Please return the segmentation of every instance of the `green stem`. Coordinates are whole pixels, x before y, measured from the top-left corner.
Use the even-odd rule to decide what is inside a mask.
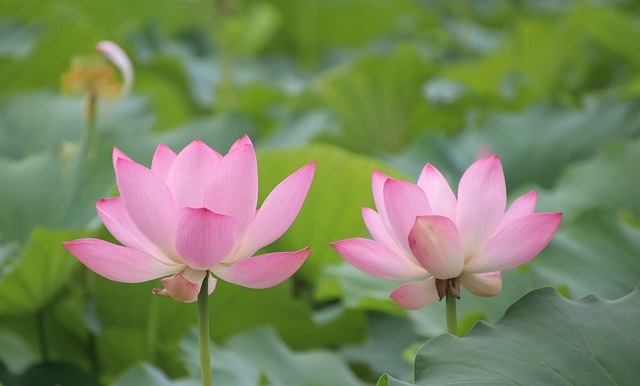
[[[151,362],[155,362],[155,355],[157,342],[158,330],[158,320],[159,322],[158,309],[159,305],[158,303],[159,297],[155,296],[150,300],[149,317],[147,324],[147,348],[147,357]]]
[[[36,313],[36,320],[38,337],[40,345],[41,358],[43,362],[49,362],[49,356],[48,345],[46,337],[46,333],[44,319],[44,313],[42,309],[38,309]]]
[[[453,293],[450,286],[447,284],[446,301],[446,311],[447,325],[448,333],[455,336],[458,336],[458,331],[456,302],[456,298]]]
[[[96,377],[100,377],[100,364],[97,345],[97,337],[96,335],[99,331],[100,326],[99,321],[95,307],[95,277],[91,271],[87,268],[83,266],[83,281],[85,293],[87,298],[88,316],[92,318],[96,318],[98,324],[87,324],[88,343],[88,355],[92,372]],[[90,318],[87,322],[90,322]]]
[[[92,160],[96,158],[95,140],[97,111],[97,94],[94,92],[89,92],[86,97],[86,108],[85,115],[86,113],[87,131],[87,140],[86,144],[87,148],[87,159]]]
[[[212,374],[210,354],[210,350],[208,302],[208,284],[209,272],[207,271],[198,296],[198,323],[199,335],[200,357],[202,384],[202,386],[212,386]]]

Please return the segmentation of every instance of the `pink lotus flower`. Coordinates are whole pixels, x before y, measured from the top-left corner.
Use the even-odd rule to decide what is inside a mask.
[[[256,210],[258,194],[257,160],[251,141],[246,136],[234,143],[226,156],[222,156],[199,140],[194,141],[178,154],[161,144],[156,150],[150,170],[134,162],[118,149],[114,149],[113,160],[120,197],[102,199],[95,205],[104,224],[114,237],[125,246],[121,246],[97,239],[81,239],[65,243],[65,247],[90,269],[110,280],[133,283],[146,281],[169,275],[174,275],[161,280],[165,289],[153,290],[156,294],[167,295],[179,301],[192,302],[196,300],[207,271],[228,282],[252,288],[266,288],[280,283],[294,274],[311,252],[308,247],[295,252],[279,252],[253,256],[256,251],[278,239],[291,225],[303,204],[315,172],[315,162],[304,166],[281,182],[268,196],[260,209]],[[215,289],[216,279],[209,277],[209,294]]]
[[[416,184],[390,178],[381,172],[373,172],[372,185],[374,199],[378,212],[363,207],[364,222],[374,239],[356,238],[339,241],[331,244],[345,260],[364,272],[382,279],[409,281],[395,289],[389,297],[405,309],[418,309],[444,297],[449,285],[454,295],[459,297],[461,288],[480,296],[494,296],[501,290],[501,271],[521,265],[536,256],[549,242],[561,221],[562,213],[535,213],[537,192],[533,191],[518,198],[505,213],[506,199],[506,187],[501,162],[496,155],[479,160],[469,167],[460,180],[457,199],[441,173],[429,163],[425,166]]]

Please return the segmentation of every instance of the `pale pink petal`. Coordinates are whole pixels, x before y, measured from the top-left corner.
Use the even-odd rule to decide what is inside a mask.
[[[514,220],[523,216],[532,214],[535,212],[535,208],[537,199],[537,191],[534,190],[520,197],[513,202],[505,214],[500,224],[494,233],[494,234],[498,232]]]
[[[163,263],[136,250],[97,239],[80,239],[62,244],[88,268],[98,274],[110,280],[129,283],[143,282],[174,273],[182,269],[185,265],[167,264]]]
[[[338,253],[342,257],[353,266],[366,273],[382,279],[395,280],[412,280],[427,277],[428,273],[417,264],[400,255],[397,254],[383,244],[373,240],[362,238],[352,238],[338,241],[330,244]]]
[[[548,244],[561,222],[562,213],[535,213],[515,220],[494,236],[480,252],[477,257],[468,263],[465,267],[465,271],[478,273],[507,270],[525,263],[534,257]]]
[[[456,211],[457,201],[455,196],[444,176],[431,164],[426,164],[422,171],[418,180],[417,184],[425,193],[431,208],[434,214],[444,216],[454,220],[456,219]]]
[[[243,137],[235,141],[230,148],[228,153],[230,153],[240,148],[245,145],[253,146],[253,145],[249,137],[245,134]]]
[[[214,212],[231,216],[235,218],[237,222],[238,239],[242,238],[254,218],[257,204],[258,190],[258,181],[256,156],[253,147],[249,144],[243,144],[220,160],[210,180],[205,195],[205,206]]]
[[[404,181],[392,179],[388,179],[385,183],[383,188],[384,202],[390,224],[396,238],[400,244],[408,251],[410,251],[408,236],[415,223],[416,217],[431,214],[431,210],[425,194],[417,185]]]
[[[314,175],[316,163],[314,162],[301,168],[289,176],[273,189],[264,202],[247,231],[243,244],[243,254],[249,256],[259,249],[271,243],[280,237],[292,224],[299,212],[306,197]]]
[[[159,176],[137,163],[120,158],[116,163],[116,180],[124,205],[129,216],[138,229],[145,237],[169,256],[175,256],[175,240],[178,211],[173,197],[169,189]]]
[[[224,259],[231,251],[235,244],[236,238],[236,221],[231,217],[215,213],[205,208],[183,208],[179,214],[176,244],[176,248],[179,254],[188,266],[195,270],[206,270],[210,269]]]
[[[166,181],[171,167],[177,156],[175,152],[165,145],[163,144],[159,144],[156,150],[152,161],[151,170],[161,177],[165,181]]]
[[[390,298],[401,307],[411,310],[416,310],[424,307],[438,300],[438,296],[433,277],[423,281],[405,283],[398,287],[390,294]]]
[[[133,65],[125,52],[116,44],[110,41],[101,41],[95,46],[95,50],[102,53],[103,55],[119,69],[123,77],[123,87],[122,92],[125,94],[129,92],[132,86],[134,77]]]
[[[179,272],[172,276],[161,280],[164,286],[164,289],[154,289],[152,293],[162,296],[168,296],[176,300],[188,303],[191,303],[197,300],[206,271],[196,271],[187,269],[185,272]],[[210,275],[208,281],[208,294],[210,295],[216,287],[217,280]]]
[[[191,143],[178,154],[170,169],[166,179],[167,184],[174,196],[178,207],[201,207],[205,206],[205,194],[210,184],[216,169],[221,165],[218,156],[213,150],[200,140],[196,140]]]
[[[139,230],[129,217],[121,197],[107,198],[99,200],[96,206],[99,215],[104,225],[115,238],[126,247],[135,249],[152,257],[157,258],[160,262],[171,263],[171,259],[167,257],[150,242]]]
[[[271,287],[281,283],[295,273],[310,254],[310,250],[308,247],[295,252],[278,252],[260,255],[244,259],[235,263],[227,268],[225,265],[221,264],[214,268],[213,272],[220,278],[226,281],[246,287],[259,289]]]
[[[449,218],[442,216],[432,215],[430,216],[420,216],[415,220],[415,224],[409,235],[409,244],[414,255],[422,266],[435,277],[439,279],[445,279],[456,278],[462,273],[464,264],[464,254],[462,242],[455,225]]]
[[[112,161],[114,169],[115,171],[116,165],[116,161],[121,158],[124,159],[131,161],[132,161],[125,153],[118,149],[119,148],[114,147],[112,154]]]
[[[462,288],[478,296],[486,297],[495,296],[500,292],[502,285],[502,278],[500,270],[495,272],[481,273],[471,273],[465,272],[460,277],[460,283]]]
[[[458,189],[458,200],[456,224],[468,255],[484,244],[491,236],[503,218],[506,202],[506,187],[501,162],[497,156],[491,156],[475,162],[466,171],[461,178]]]
[[[386,217],[386,212],[384,202],[384,196],[383,191],[385,183],[390,177],[384,173],[377,171],[373,171],[372,176],[372,190],[373,196],[377,211],[384,220]]]
[[[372,209],[368,208],[362,208],[362,213],[365,224],[371,235],[375,240],[389,248],[396,254],[400,256],[406,256],[410,255],[399,244],[394,235],[391,234],[385,225],[380,215]]]

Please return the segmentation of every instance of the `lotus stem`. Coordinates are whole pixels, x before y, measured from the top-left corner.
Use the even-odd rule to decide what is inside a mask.
[[[47,336],[45,326],[44,316],[44,312],[42,309],[38,309],[36,313],[36,319],[38,338],[40,346],[41,358],[43,362],[49,362],[49,353],[48,349]]]
[[[458,336],[457,309],[456,306],[456,298],[454,295],[450,285],[447,285],[446,298],[446,313],[447,325],[448,333],[455,336]]]
[[[200,357],[202,384],[202,386],[212,386],[212,374],[210,354],[209,322],[208,305],[208,285],[209,273],[208,270],[202,283],[200,291],[198,295],[198,323],[199,335]]]

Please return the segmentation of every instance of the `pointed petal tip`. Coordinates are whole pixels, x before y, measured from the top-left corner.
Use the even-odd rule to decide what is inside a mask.
[[[250,288],[259,289],[271,287],[277,285],[290,278],[302,265],[310,253],[310,248],[306,247],[298,251],[292,252],[275,252],[262,255],[254,256],[241,260],[228,267],[222,267],[214,268],[214,273],[220,278],[231,283]]]
[[[178,265],[164,263],[136,250],[98,239],[85,238],[63,243],[63,246],[88,268],[101,276],[114,281],[129,283],[136,283],[150,280],[174,273],[182,267]]]
[[[245,135],[234,142],[230,148],[228,153],[241,149],[245,147],[249,147],[253,150],[253,144],[251,140],[247,134],[245,134]]]
[[[401,285],[394,289],[389,296],[393,301],[401,307],[408,310],[418,310],[432,303],[439,298],[434,283],[433,279],[427,279],[427,280],[415,282],[409,282]]]
[[[377,170],[376,171],[375,169],[372,173],[372,179],[375,180],[386,180],[392,178],[385,173]]]
[[[196,302],[200,289],[201,283],[195,283],[187,278],[181,271],[172,276],[161,279],[161,281],[165,288],[157,291],[157,294],[163,295],[165,294],[176,300],[188,303]]]
[[[388,280],[413,280],[426,277],[429,274],[420,266],[404,256],[397,253],[385,245],[377,241],[365,238],[351,238],[330,243],[331,247],[348,263],[363,272],[378,278]]]
[[[114,169],[115,170],[117,162],[119,159],[132,160],[126,154],[116,147],[114,147],[112,153],[112,161]]]
[[[98,43],[94,48],[96,52],[100,52],[102,54],[114,65],[120,70],[123,78],[123,85],[122,92],[125,94],[129,92],[133,84],[134,76],[134,70],[130,59],[123,49],[112,41],[104,40]]]

